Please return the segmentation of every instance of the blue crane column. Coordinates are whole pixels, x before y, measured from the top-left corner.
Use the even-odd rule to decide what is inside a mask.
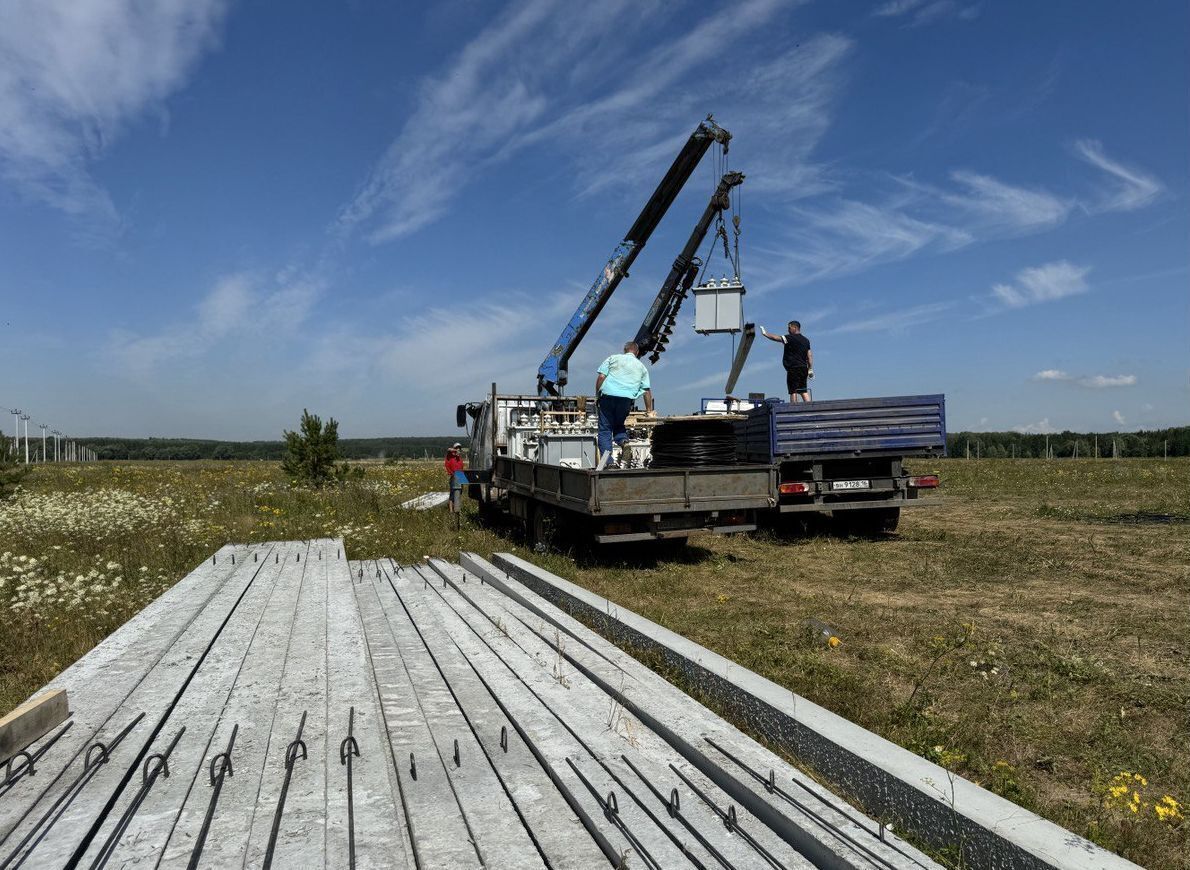
[[[567,364],[570,357],[622,279],[627,276],[629,268],[713,142],[718,142],[727,150],[731,134],[720,127],[708,116],[691,135],[623,240],[617,247],[555,343],[539,367],[538,390],[540,396],[558,396],[568,380]]]

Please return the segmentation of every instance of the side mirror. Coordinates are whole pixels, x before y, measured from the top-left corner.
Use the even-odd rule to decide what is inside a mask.
[[[460,428],[465,428],[467,424],[467,406],[464,404],[459,404],[456,409],[456,426]]]

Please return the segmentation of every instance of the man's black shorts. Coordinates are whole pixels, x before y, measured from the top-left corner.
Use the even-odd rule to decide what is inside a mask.
[[[807,392],[808,367],[795,367],[787,369],[787,390],[790,394]]]

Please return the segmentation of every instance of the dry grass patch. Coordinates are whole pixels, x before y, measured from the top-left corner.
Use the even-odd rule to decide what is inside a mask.
[[[16,500],[0,504],[0,609],[4,610],[6,643],[0,646],[0,709],[12,708],[224,543],[343,536],[350,558],[455,558],[459,550],[518,552],[979,783],[1148,867],[1189,868],[1190,838],[1181,805],[1190,795],[1190,524],[1126,525],[1119,518],[1147,513],[1190,518],[1190,461],[950,460],[928,465],[943,476],[945,506],[906,512],[899,534],[875,541],[818,536],[787,542],[765,535],[699,538],[683,553],[661,560],[638,551],[616,551],[597,559],[531,555],[520,544],[465,517],[459,529],[444,510],[420,513],[400,509],[400,501],[445,485],[438,463],[369,464],[364,481],[321,492],[291,488],[272,463],[130,463],[38,468]],[[818,645],[803,627],[811,617],[833,626],[844,642],[834,649]]]

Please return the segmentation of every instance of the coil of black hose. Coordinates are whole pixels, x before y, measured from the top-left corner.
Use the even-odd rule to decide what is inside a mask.
[[[735,464],[736,440],[734,427],[730,421],[695,420],[662,423],[653,430],[651,447],[652,467],[703,467]]]

